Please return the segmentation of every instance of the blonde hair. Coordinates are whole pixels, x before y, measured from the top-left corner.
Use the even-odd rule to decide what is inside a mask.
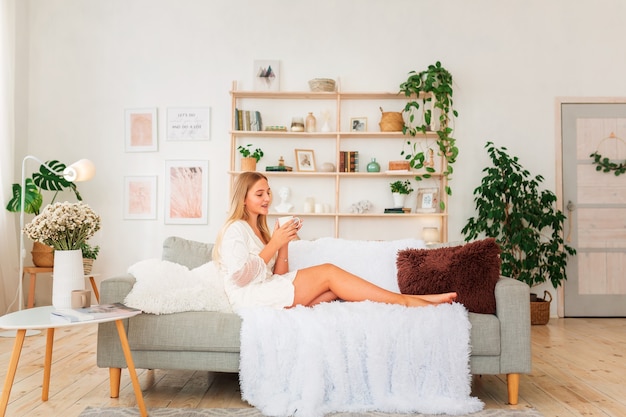
[[[249,215],[246,205],[244,203],[247,195],[251,187],[259,181],[263,179],[267,181],[267,177],[259,172],[243,172],[238,177],[234,186],[230,207],[227,219],[224,225],[218,234],[215,243],[212,254],[212,258],[215,263],[219,265],[220,257],[220,247],[226,229],[234,222],[240,220],[248,221]],[[269,242],[271,235],[267,223],[267,215],[259,215],[257,218],[257,226],[262,236],[265,243]]]

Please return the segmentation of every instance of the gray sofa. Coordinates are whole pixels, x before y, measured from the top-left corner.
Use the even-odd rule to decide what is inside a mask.
[[[163,315],[141,314],[127,320],[125,324],[136,368],[143,369],[179,369],[237,373],[239,369],[239,342],[241,322],[237,314],[212,312],[185,312]],[[472,325],[470,366],[472,374],[506,374],[507,378],[509,403],[518,404],[519,374],[531,372],[530,310],[529,288],[526,284],[509,278],[501,277],[495,288],[496,306],[496,315],[468,313]],[[117,398],[119,393],[121,370],[126,364],[114,323],[99,323],[97,353],[97,366],[110,369],[111,397]],[[193,269],[211,260],[212,245],[183,239],[178,237],[169,237],[164,242],[162,259],[179,263]],[[136,280],[130,275],[102,280],[100,291],[100,303],[123,302]]]

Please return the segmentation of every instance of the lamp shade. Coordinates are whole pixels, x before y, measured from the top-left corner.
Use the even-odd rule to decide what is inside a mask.
[[[435,243],[439,243],[440,241],[440,233],[438,228],[436,227],[424,227],[422,231],[422,237],[424,241],[428,244]]]
[[[82,159],[65,168],[63,172],[63,176],[67,181],[74,182],[86,181],[91,179],[95,174],[95,166],[92,161],[86,159]]]

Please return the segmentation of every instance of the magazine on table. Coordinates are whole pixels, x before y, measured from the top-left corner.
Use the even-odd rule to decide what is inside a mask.
[[[112,317],[122,316],[133,316],[142,311],[119,303],[114,303],[112,304],[105,304],[95,305],[88,307],[72,309],[73,308],[61,309],[56,309],[51,312],[52,318],[62,320],[68,322],[76,322],[94,320]]]

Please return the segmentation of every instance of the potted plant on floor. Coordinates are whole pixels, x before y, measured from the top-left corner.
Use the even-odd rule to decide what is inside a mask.
[[[400,92],[413,99],[405,104],[404,111],[408,119],[403,128],[403,133],[414,137],[432,130],[432,123],[437,112],[439,124],[436,128],[438,153],[443,156],[446,162],[442,169],[442,173],[449,181],[453,172],[453,165],[458,155],[458,149],[452,136],[453,130],[452,122],[454,117],[458,117],[458,113],[453,107],[453,79],[451,73],[438,61],[433,65],[429,65],[427,69],[420,72],[411,71],[407,80],[400,85]],[[407,144],[411,150],[407,152],[401,152],[410,163],[411,167],[418,169],[425,168],[426,173],[415,176],[417,181],[429,177],[436,171],[433,167],[425,164],[426,158],[425,151],[417,149],[417,144],[408,140]],[[451,188],[447,185],[444,191],[451,196]],[[420,103],[422,117],[418,120],[415,114],[419,115]],[[444,201],[440,201],[441,210],[445,209]],[[432,103],[432,108],[427,108],[428,103]]]
[[[477,215],[468,220],[462,231],[466,241],[474,240],[480,237],[494,237],[501,247],[501,274],[524,282],[531,287],[549,281],[555,289],[567,278],[566,269],[568,257],[576,254],[575,249],[566,244],[562,236],[565,216],[556,206],[556,196],[552,191],[539,189],[544,177],[540,175],[532,176],[520,163],[517,157],[510,156],[504,147],[498,148],[491,142],[487,142],[486,147],[493,165],[483,169],[484,175],[479,186],[473,192]],[[533,308],[531,304],[531,317]]]
[[[394,202],[394,207],[399,208],[403,208],[407,195],[414,191],[409,180],[408,179],[404,181],[398,180],[394,182],[390,183],[390,187],[392,194]]]
[[[241,163],[241,171],[256,171],[256,165],[259,161],[264,155],[264,154],[261,148],[257,148],[253,151],[251,150],[252,144],[248,144],[244,146],[241,145],[237,148],[242,156]]]

